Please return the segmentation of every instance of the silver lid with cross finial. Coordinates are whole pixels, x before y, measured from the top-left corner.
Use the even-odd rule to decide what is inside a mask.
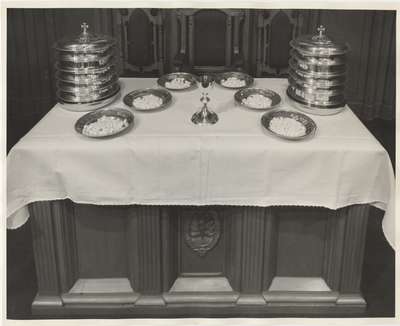
[[[323,57],[325,56],[344,55],[349,51],[349,47],[346,43],[336,42],[333,39],[326,35],[326,28],[321,24],[317,29],[317,34],[313,35],[305,35],[301,36],[296,39],[291,41],[290,44],[291,46],[305,56],[319,56]]]
[[[64,51],[78,53],[103,53],[116,44],[115,39],[109,36],[105,35],[96,34],[89,32],[89,25],[85,22],[83,22],[80,27],[81,27],[81,32],[78,36],[64,38],[55,44],[55,49],[59,51]]]

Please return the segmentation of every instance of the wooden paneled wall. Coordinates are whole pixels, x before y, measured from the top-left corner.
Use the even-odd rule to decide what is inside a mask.
[[[54,66],[54,55],[52,47],[56,40],[68,35],[77,35],[80,31],[80,25],[84,20],[89,24],[92,31],[113,35],[121,43],[121,30],[119,9],[7,9],[7,146],[8,150],[42,118],[56,102],[55,95]],[[338,40],[348,41],[352,50],[348,57],[348,81],[347,98],[350,106],[364,120],[379,118],[393,121],[395,113],[395,11],[298,10],[294,13],[297,22],[302,22],[298,32],[302,34],[314,32],[317,26],[322,23],[327,27],[328,34]],[[176,17],[176,10],[166,8],[163,12],[165,45],[164,72],[173,71],[173,59],[179,51],[179,28]],[[256,76],[264,75],[257,67],[257,47],[260,30],[257,26],[258,16],[268,14],[269,10],[246,10],[249,25],[248,46],[245,67],[252,74]],[[274,48],[272,58],[279,57],[280,48]],[[279,31],[279,26],[273,26],[274,29]]]

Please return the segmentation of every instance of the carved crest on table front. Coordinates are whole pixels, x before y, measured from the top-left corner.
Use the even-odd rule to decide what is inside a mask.
[[[184,238],[187,245],[194,251],[201,256],[203,256],[210,250],[215,247],[220,237],[221,231],[221,225],[216,212],[212,210],[205,211],[195,212],[188,216],[184,217]]]

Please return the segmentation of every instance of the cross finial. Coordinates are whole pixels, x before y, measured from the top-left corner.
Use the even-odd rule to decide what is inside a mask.
[[[325,27],[322,25],[320,25],[317,29],[317,30],[319,33],[320,38],[322,35],[323,37],[323,35],[325,31]]]
[[[83,29],[83,34],[86,34],[87,32],[87,28],[88,30],[89,26],[86,22],[83,22],[81,25],[82,31]]]

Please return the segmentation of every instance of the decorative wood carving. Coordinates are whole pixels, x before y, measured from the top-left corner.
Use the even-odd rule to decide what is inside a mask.
[[[102,207],[105,212],[100,215],[115,218],[116,228],[127,245],[122,254],[126,257],[127,273],[134,291],[125,290],[103,293],[68,293],[69,288],[79,275],[75,242],[75,221],[83,214],[69,200],[51,202],[40,202],[31,205],[32,229],[39,288],[39,293],[33,305],[35,313],[61,314],[78,313],[102,314],[105,308],[136,316],[153,313],[155,307],[159,316],[186,313],[189,308],[198,315],[202,313],[271,313],[281,312],[304,313],[352,311],[359,311],[365,307],[365,302],[359,292],[368,209],[368,205],[357,205],[335,211],[319,208],[206,207],[186,208],[148,206]],[[215,275],[206,271],[214,266],[216,259],[223,259],[225,267],[219,269],[229,282],[232,291],[169,291],[177,278],[189,275],[181,275],[179,257],[181,249],[180,242],[191,258],[200,261],[192,271],[199,269],[199,275],[190,274],[191,277]],[[278,258],[297,262],[306,261],[304,267],[291,269],[297,274],[291,277],[296,280],[291,287],[276,288],[269,290],[272,278],[280,276],[277,266]],[[318,271],[326,283],[324,289],[318,291],[303,279],[306,273],[314,274]],[[86,224],[104,229],[104,224],[89,224],[100,216],[96,206],[85,211],[89,216]],[[315,252],[310,249],[312,245],[322,247]],[[121,252],[118,246],[111,249],[116,254]],[[127,229],[120,229],[122,219]],[[79,250],[97,250],[89,247]],[[209,258],[219,252],[213,260]],[[190,238],[191,244],[184,244]],[[320,249],[324,258],[320,258]],[[316,255],[316,262],[311,261]]]
[[[214,248],[218,241],[220,237],[221,231],[221,224],[219,220],[217,212],[214,210],[202,210],[199,212],[193,211],[192,216],[185,217],[184,228],[184,233],[185,243],[194,251],[199,255],[202,256],[206,255],[207,252]]]
[[[246,17],[244,9],[177,9],[177,17],[179,21],[180,31],[180,46],[175,61],[178,70],[183,69],[192,69],[196,72],[225,70],[234,68],[238,69],[243,68],[244,62],[240,45],[244,45],[243,39],[247,39],[248,28],[248,24],[243,24]],[[210,44],[210,40],[200,40],[196,39],[203,33],[196,33],[196,31],[201,31],[201,16],[208,13],[222,16],[215,21],[219,23],[224,19],[225,30],[224,35],[220,36],[224,39],[216,44]],[[223,53],[220,62],[213,64],[202,64],[196,59],[196,55],[200,57],[202,48],[207,50],[208,46],[213,46],[214,52],[222,47]],[[217,31],[221,31],[220,27]],[[223,48],[221,42],[224,43]],[[246,40],[245,45],[248,45]]]
[[[156,72],[161,75],[164,73],[165,46],[164,37],[164,15],[163,10],[159,9],[139,8],[133,9],[122,9],[115,11],[120,31],[121,43],[121,56],[125,75],[137,72]]]
[[[257,57],[256,61],[257,71],[257,76],[270,75],[279,76],[286,75],[288,71],[289,45],[290,40],[296,38],[299,34],[301,28],[302,22],[301,16],[297,10],[261,10],[257,12]],[[280,43],[284,40],[284,44]]]

